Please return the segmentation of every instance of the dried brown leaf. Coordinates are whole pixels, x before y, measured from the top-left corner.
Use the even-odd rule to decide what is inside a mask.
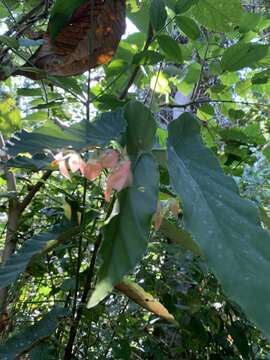
[[[54,40],[49,36],[50,22],[48,26],[48,30],[43,37],[44,43],[29,60],[27,67],[31,64],[32,66],[45,71],[48,75],[59,76],[69,76],[81,74],[91,68],[107,63],[113,56],[118,46],[120,40],[125,30],[125,0],[108,0],[106,1],[96,0],[94,5],[89,1],[77,9],[67,25],[63,27]],[[37,78],[40,75],[20,69],[15,73],[33,78]]]
[[[142,307],[158,316],[176,324],[178,324],[173,315],[169,313],[167,309],[156,299],[150,294],[145,291],[142,287],[126,278],[123,278],[122,281],[115,285],[116,289],[121,292]]]

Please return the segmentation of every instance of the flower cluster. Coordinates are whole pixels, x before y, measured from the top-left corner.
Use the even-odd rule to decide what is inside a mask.
[[[71,179],[69,170],[73,173],[80,171],[84,177],[92,181],[99,177],[104,169],[109,169],[109,173],[107,178],[105,194],[105,199],[108,203],[113,190],[120,191],[126,187],[131,185],[132,181],[131,164],[130,160],[126,156],[122,159],[120,158],[120,154],[117,150],[107,149],[109,150],[102,151],[97,158],[89,159],[86,163],[79,154],[75,152],[69,153],[64,155],[62,151],[55,155],[52,165],[58,165],[61,173],[66,179]]]

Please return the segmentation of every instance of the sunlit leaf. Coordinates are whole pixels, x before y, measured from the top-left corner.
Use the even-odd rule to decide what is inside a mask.
[[[194,40],[196,40],[199,36],[200,38],[200,30],[198,26],[195,21],[191,18],[184,16],[177,16],[175,19],[176,23],[181,30],[190,38]]]
[[[168,58],[169,59],[177,63],[182,63],[183,59],[182,52],[180,47],[176,40],[167,35],[160,35],[158,38],[158,42],[160,47],[164,53]]]
[[[231,1],[223,0],[199,0],[192,8],[192,13],[198,22],[206,27],[211,30],[218,31],[232,31],[235,26],[239,25],[241,19],[242,13],[242,8],[240,0],[229,0]]]
[[[236,71],[246,67],[251,67],[257,62],[266,56],[268,52],[268,45],[254,44],[241,42],[226,49],[222,57],[221,61],[221,65],[224,70],[231,71]]]

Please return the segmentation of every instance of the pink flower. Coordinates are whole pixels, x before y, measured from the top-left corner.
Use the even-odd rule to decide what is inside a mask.
[[[117,165],[119,158],[119,154],[117,151],[110,149],[102,153],[99,159],[99,161],[102,167],[105,168],[113,168]]]
[[[79,154],[75,153],[73,153],[69,155],[68,160],[69,167],[71,171],[73,173],[79,170],[83,171],[81,170],[83,169],[85,165],[84,162]]]
[[[62,152],[58,152],[54,157],[55,160],[52,163],[52,165],[58,164],[59,166],[59,170],[60,172],[65,178],[70,179],[71,179],[67,168],[66,163],[67,156],[63,156],[63,154]]]
[[[102,169],[102,167],[99,162],[95,161],[96,160],[91,160],[86,163],[85,162],[81,168],[81,172],[83,176],[92,181],[96,179],[96,178],[100,176]]]
[[[130,160],[126,160],[126,161],[116,167],[111,173],[108,177],[107,182],[107,184],[105,192],[105,199],[108,203],[110,201],[110,197],[113,190],[120,191],[131,184],[132,181],[131,164]]]
[[[158,202],[157,209],[155,215],[154,214],[154,219],[155,229],[156,231],[159,230],[160,226],[161,226],[164,215],[162,212],[159,200]]]

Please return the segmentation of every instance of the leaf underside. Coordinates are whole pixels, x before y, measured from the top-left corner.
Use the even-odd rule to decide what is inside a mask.
[[[46,149],[53,151],[63,148],[71,147],[76,150],[80,150],[86,148],[94,146],[103,146],[114,140],[119,140],[126,127],[124,119],[122,115],[122,111],[115,111],[101,114],[96,121],[91,123],[85,120],[82,121],[64,130],[62,129],[52,121],[47,121],[43,126],[38,128],[31,133],[24,131],[16,133],[16,137],[11,138],[11,142],[7,146],[7,151],[10,156],[15,156],[21,153],[29,153],[32,155],[43,152]]]
[[[184,213],[184,226],[192,235],[201,248],[213,271],[229,297],[240,305],[246,313],[266,335],[270,336],[270,329],[269,325],[270,317],[270,287],[269,283],[270,273],[270,238],[268,233],[262,229],[258,210],[253,203],[240,197],[236,183],[229,177],[224,175],[214,155],[202,143],[200,136],[200,127],[196,118],[185,112],[181,117],[170,124],[169,128],[168,151],[168,161],[171,180],[173,187],[180,197],[183,205]]]
[[[26,270],[27,266],[34,255],[38,254],[45,249],[49,242],[53,243],[61,240],[61,239],[65,240],[66,237],[70,234],[72,229],[76,229],[71,223],[65,222],[64,223],[55,225],[50,231],[39,234],[34,236],[30,239],[25,241],[21,248],[19,249],[17,253],[12,255],[8,260],[5,265],[0,268],[0,289],[10,285],[17,280],[18,276]]]
[[[147,246],[152,217],[156,209],[158,189],[158,182],[159,176],[156,161],[150,153],[143,153],[136,161],[133,172],[133,182],[132,186],[126,189],[119,194],[119,199],[120,213],[113,218],[105,228],[103,242],[100,251],[100,255],[102,262],[98,275],[98,283],[88,303],[88,307],[92,307],[96,305],[110,293],[116,283],[117,283],[139,262],[145,251]]]

